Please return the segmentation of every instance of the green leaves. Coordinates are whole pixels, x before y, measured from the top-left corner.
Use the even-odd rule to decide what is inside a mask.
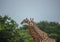
[[[0,31],[3,30],[0,24]]]
[[[28,26],[26,25],[21,26],[23,27],[18,28],[18,24],[12,19],[9,17],[5,15],[6,16],[0,16],[0,38],[3,38],[1,39],[0,40],[2,42],[33,42],[33,40],[30,34],[29,33]],[[60,24],[56,22],[52,22],[42,21],[40,22],[37,23],[37,24],[40,29],[47,33],[49,37],[54,38],[55,38],[57,42],[60,42]]]
[[[14,20],[7,16],[2,16],[4,17],[0,16],[0,38],[2,38],[2,40],[0,39],[1,42],[6,42],[15,41],[16,37],[16,35],[18,35],[15,30],[17,30],[15,29],[19,27],[18,26],[16,22]],[[12,22],[11,23],[11,21],[12,21]],[[18,37],[17,36],[17,38],[18,38]],[[13,40],[12,41],[12,39],[13,39]]]
[[[32,40],[31,36],[30,36],[27,28],[29,27],[25,25],[19,28],[18,29],[18,25],[14,20],[7,16],[2,16],[4,17],[0,16],[0,38],[3,38],[1,39],[0,40],[2,42],[32,42]]]
[[[38,23],[39,28],[47,33],[49,37],[54,38],[58,41],[60,41],[59,38],[60,40],[60,35],[59,37],[60,33],[60,24],[56,22],[52,22],[42,21]]]

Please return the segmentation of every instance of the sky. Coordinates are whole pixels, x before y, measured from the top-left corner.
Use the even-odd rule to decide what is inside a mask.
[[[35,18],[33,19],[37,22],[42,21],[50,21],[59,22],[60,24],[60,0],[0,0],[0,15],[5,16],[3,15],[7,15],[12,18],[13,18],[19,25],[21,21],[26,18]]]

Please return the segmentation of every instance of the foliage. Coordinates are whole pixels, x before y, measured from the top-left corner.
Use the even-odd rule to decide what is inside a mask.
[[[30,34],[29,33],[28,26],[26,25],[22,25],[24,26],[20,27],[20,32],[19,32],[21,37],[24,38],[24,42],[33,42],[33,40]]]
[[[32,37],[30,36],[26,25],[23,25],[23,26],[19,28],[18,25],[14,20],[7,16],[0,16],[0,42],[33,42]]]
[[[16,28],[18,28],[18,25],[14,20],[7,16],[2,17],[1,15],[0,18],[0,42],[16,42],[18,40],[15,38],[18,38],[18,35],[16,31],[15,32]]]
[[[33,40],[30,34],[29,33],[28,26],[26,25],[22,25],[22,27],[18,27],[18,25],[14,20],[7,16],[0,16],[0,42],[33,42]],[[40,22],[37,23],[37,24],[40,29],[47,33],[49,37],[54,38],[55,38],[57,42],[60,42],[60,24],[56,22],[52,22],[42,21]]]
[[[42,21],[43,22],[39,22],[38,25],[39,28],[47,33],[49,37],[56,39],[58,42],[60,42],[60,35],[59,37],[60,33],[60,24],[56,22],[52,22]]]

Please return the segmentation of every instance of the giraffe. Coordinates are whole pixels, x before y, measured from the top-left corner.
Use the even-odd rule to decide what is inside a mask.
[[[34,19],[30,19],[30,22],[28,19],[24,19],[21,23],[26,23],[30,25],[28,26],[29,28],[30,33],[34,41],[35,42],[55,42],[55,39],[49,38],[46,32],[45,32],[38,28],[37,24],[32,20]]]
[[[32,20],[34,19],[30,19],[32,26],[33,24],[34,29],[39,35],[42,39],[42,41],[40,42],[56,42],[55,39],[51,38],[48,37],[47,33],[38,28],[37,24]]]
[[[34,42],[41,42],[42,37],[41,39],[40,37],[35,31],[33,28],[31,21],[30,22],[27,18],[25,19],[21,22],[21,24],[25,23],[29,24],[28,25],[29,32],[31,36],[32,37]]]

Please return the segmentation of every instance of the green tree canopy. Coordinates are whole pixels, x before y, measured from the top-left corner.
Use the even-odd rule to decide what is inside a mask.
[[[0,16],[0,41],[3,42],[13,42],[14,40],[12,39],[16,39],[16,38],[18,35],[15,30],[18,28],[18,25],[14,20],[7,16]]]
[[[60,24],[56,22],[52,22],[42,21],[38,23],[38,26],[39,28],[47,33],[49,37],[54,38],[59,42],[60,42],[60,35],[59,37],[60,33]]]

